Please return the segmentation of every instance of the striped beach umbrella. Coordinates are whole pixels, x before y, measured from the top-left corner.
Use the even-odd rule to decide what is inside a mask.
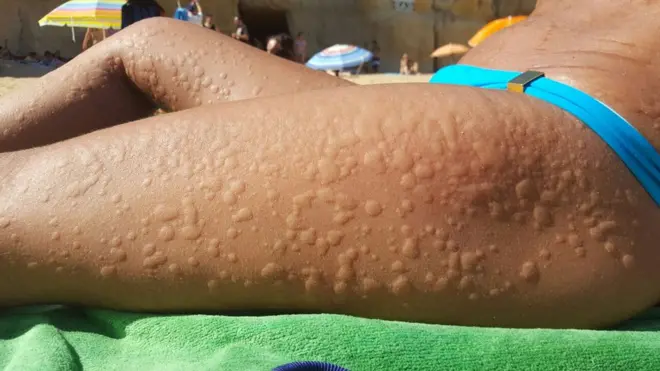
[[[325,49],[322,51],[316,54],[307,62],[306,66],[316,70],[341,70],[354,68],[359,66],[364,63],[371,61],[373,57],[372,53],[359,47],[351,45],[337,44]]]
[[[121,9],[127,0],[71,0],[59,6],[45,16],[38,22],[40,26],[79,27],[86,28],[112,29],[119,30],[121,27]]]

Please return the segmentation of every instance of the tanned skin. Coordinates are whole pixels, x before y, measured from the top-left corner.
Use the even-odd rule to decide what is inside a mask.
[[[520,327],[601,327],[622,321],[655,304],[660,296],[659,208],[608,146],[582,123],[558,108],[522,94],[429,84],[358,86],[271,56],[201,27],[166,19],[148,19],[123,30],[27,88],[0,99],[0,303],[5,306],[58,303],[166,313],[271,310],[341,313],[366,317],[449,324]],[[657,149],[660,145],[658,37],[660,3],[638,0],[545,0],[528,20],[501,32],[465,56],[461,63],[508,70],[537,70],[602,100],[629,120]],[[150,116],[157,107],[170,113]]]

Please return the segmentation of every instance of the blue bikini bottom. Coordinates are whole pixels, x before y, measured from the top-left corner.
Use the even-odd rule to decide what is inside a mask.
[[[487,69],[466,65],[450,65],[436,72],[431,78],[430,83],[458,85],[510,91],[527,94],[563,109],[576,117],[597,134],[614,151],[656,203],[660,207],[660,155],[644,136],[631,125],[626,120],[605,104],[581,91],[564,84],[545,78],[543,73],[534,71],[522,73]]]

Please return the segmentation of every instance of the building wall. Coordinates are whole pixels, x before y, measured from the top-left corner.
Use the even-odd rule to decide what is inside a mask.
[[[413,0],[413,10],[406,12],[397,10],[392,0],[335,0],[331,2],[326,1],[292,0],[271,0],[269,5],[288,9],[290,29],[294,33],[301,31],[306,33],[311,53],[336,43],[349,43],[361,46],[373,40],[377,40],[382,50],[382,71],[398,71],[400,57],[404,53],[419,63],[421,71],[430,72],[434,70],[434,61],[428,56],[435,48],[451,42],[463,44],[488,21],[501,16],[520,14],[529,14],[535,6],[535,0]],[[445,58],[437,61],[436,66],[456,62],[455,58]],[[259,0],[246,0],[255,3]]]
[[[488,21],[497,17],[515,14],[527,14],[533,10],[536,0],[414,0],[413,9],[406,12],[395,9],[394,0],[241,0],[246,7],[276,9],[286,12],[291,34],[301,31],[306,34],[311,54],[335,43],[349,43],[363,46],[373,40],[377,40],[382,50],[382,67],[384,71],[397,71],[400,57],[404,52],[420,63],[421,71],[431,72],[435,64],[429,55],[435,48],[449,42],[465,43],[481,27]],[[79,52],[84,30],[77,30],[77,43],[71,42],[71,29],[54,27],[40,28],[37,23],[39,19],[60,4],[63,0],[2,0],[3,6],[0,15],[0,39],[6,39],[11,50],[26,53],[30,51],[60,50],[62,54],[72,56]],[[213,14],[216,25],[226,34],[233,30],[232,20],[237,14],[239,0],[201,0],[205,12]],[[159,0],[169,14],[173,14],[176,2],[172,0]],[[450,58],[437,61],[441,64],[455,62]]]

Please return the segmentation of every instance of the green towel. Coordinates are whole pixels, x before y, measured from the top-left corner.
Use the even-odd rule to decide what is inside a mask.
[[[253,317],[191,315],[181,316],[155,316],[98,310],[56,307],[3,311],[0,320],[0,368],[7,371],[145,370],[210,370],[265,371],[289,362],[304,360],[326,361],[345,367],[352,371],[405,370],[660,370],[660,309],[654,309],[614,330],[600,331],[566,330],[527,330],[476,328],[416,324],[371,320],[335,315],[292,315]]]

